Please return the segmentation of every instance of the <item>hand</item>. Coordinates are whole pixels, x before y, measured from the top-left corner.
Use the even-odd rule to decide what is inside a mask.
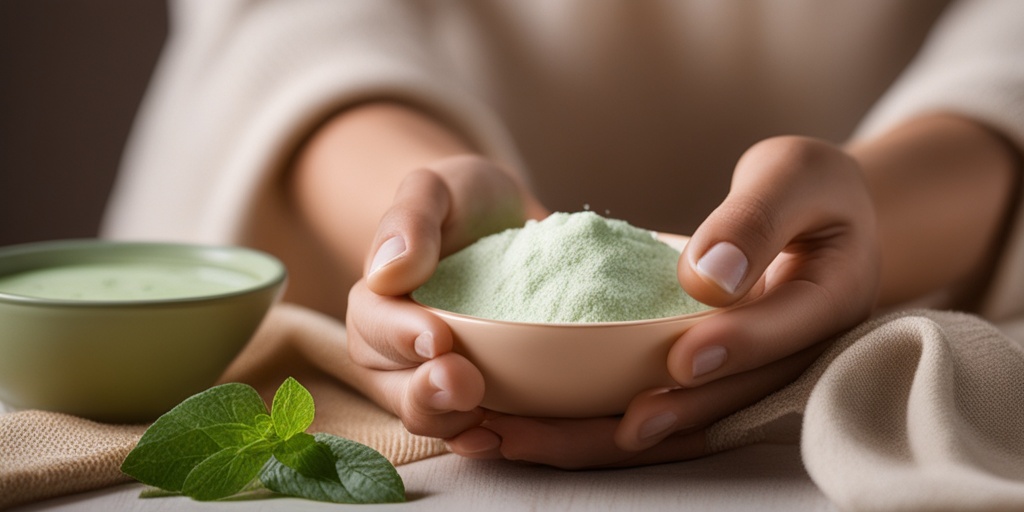
[[[364,276],[350,291],[347,316],[348,350],[353,363],[354,386],[401,419],[409,432],[446,439],[482,422],[485,412],[478,407],[482,399],[484,383],[481,374],[466,358],[452,352],[452,335],[444,322],[413,304],[406,295],[427,281],[441,258],[490,233],[522,225],[528,216],[539,217],[545,213],[514,178],[487,160],[472,156],[449,157],[409,174],[399,188],[393,203],[380,221]]]
[[[449,441],[453,451],[469,456],[520,459],[569,468],[634,465],[692,458],[705,454],[703,429],[720,418],[753,403],[797,378],[825,347],[823,342],[867,317],[874,306],[879,283],[879,266],[873,205],[858,164],[838,148],[819,141],[793,137],[771,138],[752,147],[737,164],[730,194],[696,231],[679,261],[679,278],[685,289],[699,301],[725,308],[748,296],[753,299],[702,322],[681,337],[671,349],[667,365],[679,388],[650,390],[635,397],[622,419],[552,420],[497,416]]]

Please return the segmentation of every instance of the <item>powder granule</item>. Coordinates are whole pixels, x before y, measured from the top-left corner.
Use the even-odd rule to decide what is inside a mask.
[[[680,252],[655,238],[652,232],[634,227],[624,221],[604,218],[593,212],[586,211],[575,213],[555,213],[541,221],[528,221],[525,226],[488,236],[442,260],[431,279],[413,293],[413,298],[423,304],[444,310],[487,319],[539,323],[566,323],[627,321],[669,317],[708,309],[684,292],[677,280],[676,269]]]

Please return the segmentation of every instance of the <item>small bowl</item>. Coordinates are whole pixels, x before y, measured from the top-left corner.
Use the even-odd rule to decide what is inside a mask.
[[[0,247],[0,402],[16,409],[40,409],[62,412],[104,422],[127,423],[151,421],[186,398],[211,386],[245,345],[283,289],[287,274],[283,264],[272,256],[252,249],[167,243],[113,242],[94,240],[69,240]]]
[[[574,418],[594,417],[621,414],[635,395],[647,389],[677,385],[667,370],[667,355],[673,343],[689,328],[718,311],[713,309],[691,314],[659,319],[623,322],[593,323],[531,323],[490,320],[445,311],[420,305],[446,322],[453,334],[455,352],[464,356],[480,370],[485,380],[485,396],[481,406],[500,412],[524,416]]]
[[[682,334],[702,320],[721,311],[714,308],[680,316],[636,321],[593,323],[533,323],[492,320],[460,314],[420,304],[424,308],[443,320],[453,332],[455,352],[464,356],[480,370],[485,380],[485,395],[482,406],[500,412],[524,416],[574,418],[584,418],[622,414],[635,394],[648,389],[677,385],[668,373],[667,356],[672,345]],[[659,239],[681,252],[690,238],[674,234],[658,233]]]

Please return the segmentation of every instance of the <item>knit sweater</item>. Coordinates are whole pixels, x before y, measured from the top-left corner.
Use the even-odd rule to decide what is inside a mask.
[[[539,198],[550,209],[574,211],[586,205],[642,227],[689,234],[725,195],[733,166],[742,151],[758,140],[779,134],[802,134],[840,142],[878,135],[913,116],[940,111],[964,114],[997,129],[1021,149],[1024,142],[1024,2],[1000,0],[898,2],[875,0],[823,3],[812,0],[766,2],[567,0],[345,0],[182,0],[172,4],[172,32],[125,155],[104,228],[105,237],[252,244],[275,252],[291,265],[293,290],[314,289],[328,267],[290,213],[279,186],[295,149],[320,122],[349,105],[371,99],[398,99],[440,116],[461,130],[483,154],[525,172]],[[1018,211],[982,311],[992,320],[1008,326],[1024,315],[1024,215]],[[330,300],[329,293],[310,291],[311,303]]]

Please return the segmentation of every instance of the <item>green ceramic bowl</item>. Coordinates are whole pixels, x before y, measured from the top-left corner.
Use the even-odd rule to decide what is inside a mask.
[[[41,409],[67,413],[104,422],[143,422],[153,420],[186,398],[211,386],[245,345],[283,289],[287,274],[282,263],[268,254],[244,248],[158,243],[69,240],[0,247],[0,402],[15,409]]]

